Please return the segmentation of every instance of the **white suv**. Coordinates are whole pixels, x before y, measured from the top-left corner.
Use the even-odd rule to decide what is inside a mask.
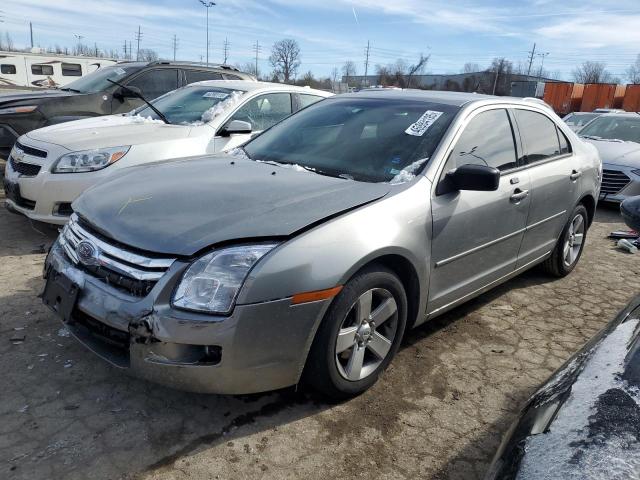
[[[193,156],[229,150],[243,144],[255,133],[265,130],[297,110],[328,97],[331,93],[304,87],[249,81],[220,81],[195,83],[171,92],[152,102],[159,115],[146,105],[126,115],[114,115],[81,120],[55,125],[32,131],[20,137],[12,150],[7,163],[4,184],[7,208],[35,220],[64,225],[72,212],[71,202],[87,188],[108,178],[124,168],[161,160]]]

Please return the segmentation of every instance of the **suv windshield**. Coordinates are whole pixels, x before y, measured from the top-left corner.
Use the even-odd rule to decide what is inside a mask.
[[[143,68],[143,66],[124,66],[114,65],[116,66],[103,67],[72,82],[63,87],[62,90],[67,89],[73,91],[77,91],[81,93],[93,93],[102,91],[114,85],[106,80],[108,79],[118,81],[127,76]]]
[[[189,86],[168,93],[158,98],[151,103],[166,116],[171,124],[199,124],[210,121],[223,112],[240,101],[245,92],[224,88],[201,86]],[[159,119],[156,113],[147,106],[143,106],[132,112],[143,117],[149,117],[153,119]]]
[[[635,116],[602,116],[594,120],[579,131],[580,136],[598,139],[614,139],[633,142],[640,143],[640,115]]]
[[[412,100],[357,98],[332,98],[315,104],[284,120],[251,141],[244,148],[247,155],[255,160],[294,164],[323,173],[370,182],[386,182],[401,177],[403,173],[415,174],[422,169],[434,151],[458,110],[453,106]]]

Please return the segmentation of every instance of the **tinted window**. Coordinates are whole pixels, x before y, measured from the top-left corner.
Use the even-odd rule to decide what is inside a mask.
[[[558,128],[557,130],[558,136],[560,143],[560,153],[562,154],[566,154],[571,152],[571,148],[567,138],[563,132]]]
[[[134,86],[140,88],[144,96],[149,100],[156,98],[168,92],[177,88],[178,84],[178,69],[154,69],[143,73],[127,84],[130,86]]]
[[[187,84],[193,83],[201,81],[212,80],[222,80],[223,78],[221,74],[216,72],[201,71],[191,70],[186,70],[186,74]]]
[[[524,159],[525,163],[530,163],[546,159],[554,156],[560,154],[560,148],[555,124],[549,118],[542,114],[532,111],[515,109],[515,115],[526,152]]]
[[[82,73],[81,64],[63,63],[61,64],[62,70],[62,75],[65,76],[82,76]]]
[[[476,164],[494,167],[502,171],[516,166],[516,154],[511,124],[506,110],[500,109],[483,112],[474,117],[464,130],[451,154],[446,170],[447,171],[465,164]]]
[[[35,64],[31,66],[31,70],[32,74],[37,75],[53,75],[53,66],[49,65]]]
[[[243,147],[251,159],[301,165],[330,174],[347,176],[359,181],[373,182],[402,181],[419,173],[427,163],[459,108],[436,103],[395,99],[344,98],[336,97],[319,102],[287,118]]]
[[[251,100],[243,106],[233,115],[232,120],[241,120],[251,123],[253,131],[258,131],[265,130],[286,117],[292,113],[291,100],[290,94],[286,93],[272,93],[259,96]]]
[[[115,85],[109,82],[109,79],[121,82],[126,77],[140,70],[143,67],[137,66],[125,66],[115,65],[117,66],[104,67],[88,74],[68,84],[65,88],[69,88],[84,93],[90,93],[102,91],[108,88],[115,88]]]
[[[307,106],[317,102],[323,99],[324,98],[319,96],[306,94],[301,94],[299,95],[300,103],[300,108],[303,108]]]
[[[230,80],[242,80],[242,78],[240,76],[232,74],[225,73],[225,79]]]
[[[16,66],[14,65],[7,64],[4,64],[0,65],[0,73],[5,74],[16,74]]]

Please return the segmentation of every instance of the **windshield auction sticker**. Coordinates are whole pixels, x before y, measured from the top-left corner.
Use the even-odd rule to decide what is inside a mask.
[[[404,133],[414,136],[422,136],[437,119],[441,116],[443,112],[427,110],[420,118],[406,129]]]
[[[226,93],[211,91],[207,91],[203,96],[203,98],[209,98],[224,99],[226,98],[230,95]]]

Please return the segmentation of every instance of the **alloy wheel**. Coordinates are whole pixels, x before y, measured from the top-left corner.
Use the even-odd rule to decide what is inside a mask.
[[[388,290],[381,288],[375,288],[364,292],[350,308],[338,332],[335,349],[335,359],[339,373],[346,379],[352,381],[362,380],[373,373],[389,354],[397,332],[398,322],[398,308],[395,298]]]
[[[563,259],[565,266],[570,267],[576,262],[583,245],[585,230],[585,224],[583,215],[577,214],[572,220],[568,230],[563,249]]]

